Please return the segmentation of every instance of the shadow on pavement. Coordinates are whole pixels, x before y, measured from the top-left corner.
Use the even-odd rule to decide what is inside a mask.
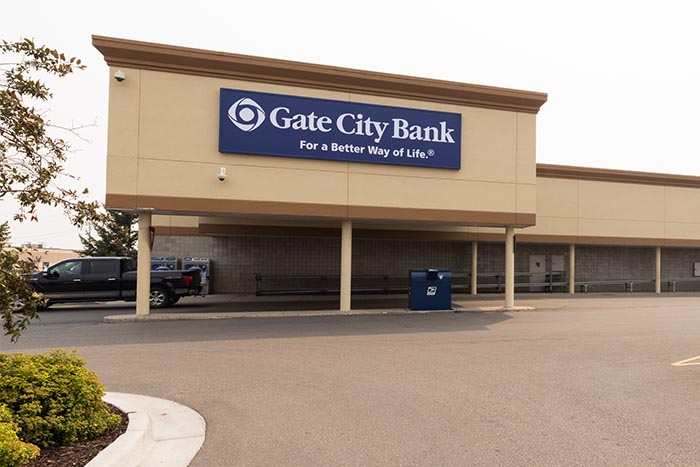
[[[470,331],[487,331],[489,327],[511,318],[508,314],[496,312],[453,313],[449,312],[388,315],[332,315],[309,317],[245,318],[237,319],[160,321],[105,324],[101,320],[103,316],[113,314],[116,310],[94,307],[91,308],[55,310],[51,313],[43,313],[41,321],[32,323],[25,332],[17,345],[10,345],[12,349],[65,347],[70,348],[98,345],[127,345],[147,343],[165,343],[262,339],[281,339],[315,337],[353,336],[410,333],[448,333]],[[119,311],[126,313],[133,312],[133,308],[119,307]],[[208,312],[217,307],[206,307]],[[190,307],[182,307],[184,311]]]

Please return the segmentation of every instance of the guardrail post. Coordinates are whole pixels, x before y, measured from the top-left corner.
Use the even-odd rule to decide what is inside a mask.
[[[255,291],[255,295],[258,296],[260,291],[260,283],[262,280],[262,278],[260,274],[256,273],[254,273],[255,285],[256,290]]]

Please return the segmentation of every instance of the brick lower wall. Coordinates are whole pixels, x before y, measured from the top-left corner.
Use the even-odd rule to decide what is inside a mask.
[[[212,264],[211,288],[214,293],[253,293],[255,288],[254,272],[269,275],[338,275],[340,267],[340,238],[284,237],[255,237],[157,236],[153,251],[153,256],[202,256],[211,258]],[[409,269],[437,268],[450,270],[454,273],[469,273],[471,266],[471,246],[469,242],[354,239],[353,244],[353,275],[380,275],[399,276],[398,280],[378,282],[388,285],[404,284]],[[576,280],[653,279],[655,272],[655,249],[646,247],[576,246]],[[568,280],[569,252],[568,245],[518,244],[516,248],[515,272],[529,272],[531,255],[544,255],[546,271],[552,271],[552,256],[564,256],[564,279]],[[700,249],[664,248],[662,252],[662,279],[693,277],[693,262],[700,262]],[[478,266],[480,274],[504,272],[504,246],[498,243],[479,243]],[[322,281],[307,279],[295,280],[283,279],[276,283],[268,282],[264,284],[274,288],[296,288],[319,287],[337,288],[338,279],[328,278]],[[622,285],[590,286],[589,292],[617,292],[626,290]],[[675,284],[677,291],[700,291],[700,283],[679,283]],[[654,291],[654,284],[635,284],[635,291]],[[356,281],[355,285],[378,284],[376,279]],[[466,278],[455,278],[454,283],[466,285]],[[517,292],[524,292],[529,288],[518,288]],[[527,277],[516,280],[528,282]]]
[[[650,280],[655,278],[655,249],[650,247],[625,247],[603,246],[576,246],[576,281],[611,280]],[[625,284],[617,284],[615,285],[593,285],[589,286],[589,292],[614,292],[625,291]],[[634,291],[641,291],[654,292],[654,283],[644,284],[635,283]]]
[[[154,256],[203,256],[211,258],[211,288],[216,293],[251,293],[255,291],[254,273],[269,275],[338,275],[340,268],[340,238],[284,237],[211,237],[157,236],[153,251]],[[471,267],[471,257],[470,244],[465,242],[445,242],[355,239],[353,243],[353,275],[383,275],[400,276],[399,282],[405,285],[408,269],[438,268],[464,273]],[[269,284],[276,288],[337,287],[337,280],[332,279],[319,283],[308,280],[280,280],[275,284]],[[390,281],[388,285],[397,284],[397,281]]]
[[[662,270],[662,279],[692,278],[694,271],[694,262],[700,262],[700,249],[686,248],[668,248],[662,250],[662,256],[661,260]],[[678,282],[676,285],[676,291],[696,291],[700,290],[700,282]],[[662,290],[666,290],[667,284],[662,284]]]

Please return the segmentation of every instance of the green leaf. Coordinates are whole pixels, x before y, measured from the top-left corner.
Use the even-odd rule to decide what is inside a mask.
[[[83,198],[89,193],[85,190],[70,188],[76,185],[75,177],[66,171],[64,165],[72,151],[69,144],[61,138],[49,135],[47,129],[50,124],[43,111],[34,107],[36,101],[49,101],[52,93],[44,80],[47,75],[62,76],[82,68],[78,59],[72,58],[67,60],[65,54],[43,46],[37,47],[32,39],[25,38],[15,42],[3,40],[0,46],[0,62],[7,65],[0,65],[0,150],[0,199],[14,198],[19,208],[12,218],[18,221],[38,221],[36,211],[40,205],[52,206],[62,209],[75,225],[81,225],[86,221],[97,217],[98,203]],[[43,299],[29,287],[26,278],[34,265],[9,248],[9,229],[6,224],[0,224],[0,311],[5,332],[15,342],[31,320],[37,317],[36,310]],[[24,312],[12,314],[12,305],[19,300],[24,303]]]

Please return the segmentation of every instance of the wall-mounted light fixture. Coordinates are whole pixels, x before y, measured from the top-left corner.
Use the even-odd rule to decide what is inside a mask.
[[[225,167],[221,167],[217,177],[219,181],[223,181],[226,179],[227,175],[227,170]]]

